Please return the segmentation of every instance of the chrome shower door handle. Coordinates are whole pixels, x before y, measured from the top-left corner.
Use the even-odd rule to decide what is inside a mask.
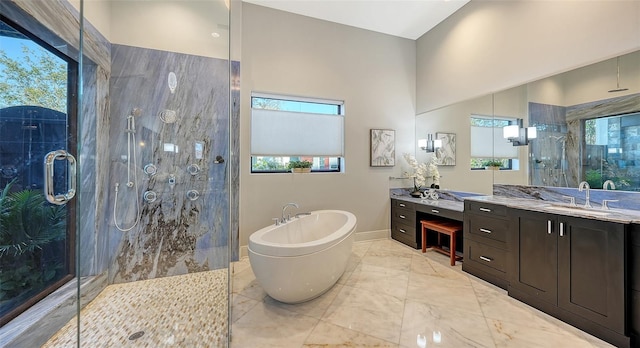
[[[48,202],[58,205],[64,205],[75,196],[76,190],[76,158],[65,150],[55,150],[46,154],[44,160],[44,193]],[[54,184],[53,180],[54,174],[54,162],[57,160],[64,160],[66,159],[68,163],[68,192],[61,194],[55,194],[54,189]]]

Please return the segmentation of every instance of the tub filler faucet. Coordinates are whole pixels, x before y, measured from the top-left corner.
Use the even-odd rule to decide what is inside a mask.
[[[296,203],[288,203],[284,205],[282,209],[282,214],[280,222],[283,223],[284,223],[290,220],[290,214],[289,216],[285,216],[285,212],[287,208],[287,207],[292,206],[296,208],[300,208],[299,207]]]

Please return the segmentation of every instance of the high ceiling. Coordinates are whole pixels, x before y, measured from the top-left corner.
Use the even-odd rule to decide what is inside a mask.
[[[418,38],[466,4],[470,0],[242,0],[246,2],[324,20],[414,40]]]

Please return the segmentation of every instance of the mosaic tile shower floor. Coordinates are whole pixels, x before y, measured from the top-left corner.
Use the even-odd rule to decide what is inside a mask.
[[[112,285],[108,287],[81,311],[81,347],[226,347],[228,327],[227,322],[228,305],[227,276],[227,269],[218,270]],[[76,346],[77,318],[74,318],[42,347],[51,348],[68,348]],[[133,334],[144,330],[144,335],[134,340],[128,339]]]

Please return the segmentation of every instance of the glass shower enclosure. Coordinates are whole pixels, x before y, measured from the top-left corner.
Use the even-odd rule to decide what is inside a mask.
[[[39,47],[36,53],[1,45],[0,74],[10,72],[12,61],[42,64],[41,55],[56,63],[46,75],[58,79],[51,83],[57,90],[40,93],[51,96],[64,89],[64,104],[45,103],[37,100],[0,101],[0,154],[2,218],[9,214],[27,216],[31,225],[25,226],[7,218],[1,221],[2,236],[9,235],[14,249],[0,247],[2,314],[0,346],[84,347],[95,346],[229,346],[229,262],[237,257],[237,203],[236,159],[232,158],[237,117],[231,80],[238,81],[239,64],[229,59],[229,2],[221,0],[129,1],[38,0],[30,1],[0,2],[1,36],[20,41],[13,46]],[[16,272],[22,268],[25,274],[37,274],[41,281],[31,288]],[[23,242],[33,243],[47,239],[33,236],[45,236],[52,241],[27,248]],[[9,284],[24,284],[8,293]],[[22,85],[16,84],[14,91],[19,94]]]

